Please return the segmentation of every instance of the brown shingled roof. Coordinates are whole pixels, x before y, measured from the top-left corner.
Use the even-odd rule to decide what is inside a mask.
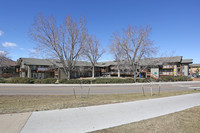
[[[200,67],[200,64],[190,64],[191,67]]]
[[[183,63],[193,63],[193,59],[184,59],[180,62]]]
[[[16,66],[17,64],[17,62],[10,59],[6,57],[1,57],[1,61],[0,64],[1,62],[0,66],[2,67],[9,66]]]
[[[182,56],[176,56],[172,57],[167,57],[153,58],[149,58],[143,59],[139,61],[139,64],[144,66],[147,65],[162,65],[166,63],[177,63],[182,61]],[[27,65],[46,65],[48,66],[55,65],[59,67],[62,67],[62,65],[63,64],[59,63],[59,60],[53,59],[43,59],[27,58],[20,58],[18,61],[20,60],[24,62]],[[113,65],[117,65],[117,62],[113,61],[108,61],[104,62],[99,62],[95,65],[99,67],[104,67]],[[91,63],[86,61],[77,61],[76,64],[76,66],[91,66]],[[184,62],[188,61],[192,61],[190,60],[183,60]]]

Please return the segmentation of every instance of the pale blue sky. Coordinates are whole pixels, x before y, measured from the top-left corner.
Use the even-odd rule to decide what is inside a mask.
[[[160,49],[160,53],[164,53],[164,55],[171,55],[172,52],[176,52],[173,55],[183,56],[185,58],[193,59],[194,63],[200,63],[200,12],[200,0],[47,0],[8,0],[0,0],[0,32],[0,45],[5,47],[3,49],[9,51],[9,55],[14,61],[20,57],[30,57],[30,53],[36,45],[28,38],[28,33],[35,16],[42,12],[45,15],[54,15],[59,23],[63,23],[65,18],[68,14],[75,18],[82,16],[86,16],[87,26],[90,34],[95,34],[100,39],[103,46],[105,48],[109,45],[112,32],[119,31],[127,27],[128,24],[135,26],[141,26],[147,24],[152,27],[152,32],[150,37]],[[110,54],[106,53],[101,60],[113,60]]]

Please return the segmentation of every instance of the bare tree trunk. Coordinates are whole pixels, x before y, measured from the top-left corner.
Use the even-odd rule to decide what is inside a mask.
[[[67,80],[70,80],[71,76],[71,71],[68,71],[67,74]]]
[[[118,78],[120,78],[120,70],[118,66]]]
[[[136,82],[136,71],[134,69],[134,82]]]
[[[92,69],[92,78],[96,77],[95,76],[95,66],[93,66]]]
[[[105,52],[101,47],[100,41],[94,36],[89,36],[89,35],[85,38],[87,38],[86,41],[87,39],[87,43],[85,43],[83,51],[83,55],[85,56],[87,60],[89,60],[92,65],[92,78],[96,77],[95,76],[95,65],[104,52]]]
[[[137,72],[137,63],[134,63],[133,71],[134,73],[134,81],[136,84]]]

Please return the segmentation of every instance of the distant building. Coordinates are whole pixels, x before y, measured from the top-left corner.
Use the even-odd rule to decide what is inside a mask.
[[[200,77],[199,73],[200,75],[199,71],[200,73],[199,67],[200,69],[200,64],[190,64],[189,68],[190,66],[189,70],[190,68],[190,75],[194,75],[198,76],[199,75]]]
[[[1,61],[0,66],[0,78],[6,78],[15,77],[19,77],[18,73],[19,74],[20,73],[16,72],[16,70],[17,62],[11,60],[11,59],[4,57],[2,58],[5,58]]]
[[[178,56],[174,57],[170,57],[154,58],[144,59],[139,62],[138,63],[140,67],[137,71],[141,73],[137,76],[140,78],[144,78],[148,77],[157,78],[164,76],[180,76],[184,75],[187,76],[190,74],[189,71],[189,64],[192,64],[192,59],[182,59],[182,56]],[[66,78],[68,76],[64,73],[62,65],[60,61],[59,60],[51,59],[46,59],[24,58],[20,58],[17,62],[17,72],[19,72],[19,76],[22,77],[34,78],[39,79],[48,78],[52,78],[54,77],[59,79]],[[96,64],[95,69],[95,75],[96,77],[105,76],[112,77],[117,76],[118,73],[117,68],[117,62],[113,61],[108,61],[106,62],[100,62]],[[92,75],[91,63],[84,61],[78,61],[75,63],[75,67],[73,71],[72,70],[71,78],[89,77],[93,76]],[[133,76],[133,71],[132,71],[130,66],[124,61],[124,63],[123,70],[121,70],[120,75],[124,77],[128,77]]]

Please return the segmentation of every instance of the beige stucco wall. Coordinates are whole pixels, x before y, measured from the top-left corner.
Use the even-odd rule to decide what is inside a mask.
[[[185,76],[188,76],[188,72],[189,70],[188,65],[184,65],[184,67],[183,71]]]
[[[64,73],[63,69],[59,69],[59,79],[66,79],[67,77],[68,76]]]
[[[20,77],[26,77],[26,72],[21,72]],[[24,62],[22,62],[20,68],[20,72],[21,70],[21,69],[26,67],[24,64]]]
[[[31,68],[32,67],[28,66],[28,73],[27,77],[30,78],[31,78]]]

